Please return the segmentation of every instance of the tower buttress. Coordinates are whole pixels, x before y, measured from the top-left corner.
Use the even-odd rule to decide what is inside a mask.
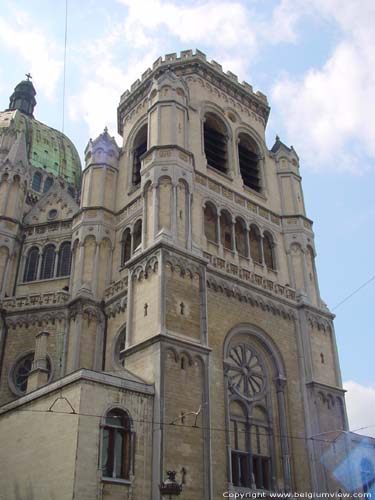
[[[149,94],[148,122],[149,148],[142,160],[141,176],[142,188],[144,195],[144,212],[143,247],[146,248],[161,238],[180,247],[190,250],[192,245],[191,236],[191,204],[193,185],[193,155],[186,149],[188,145],[187,126],[188,114],[187,110],[188,96],[188,91],[185,83],[171,72],[167,72],[153,82]]]

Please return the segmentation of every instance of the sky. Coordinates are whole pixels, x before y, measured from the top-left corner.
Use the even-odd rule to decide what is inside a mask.
[[[95,138],[107,126],[120,143],[116,128],[116,111],[120,96],[160,55],[198,48],[229,70],[267,95],[271,108],[266,134],[268,148],[272,147],[276,133],[286,145],[293,145],[299,156],[307,214],[314,222],[319,282],[322,298],[336,315],[335,328],[351,430],[366,427],[361,432],[375,436],[375,383],[373,325],[372,312],[375,306],[374,226],[375,146],[375,2],[371,0],[212,0],[189,1],[166,0],[68,0],[67,44],[65,74],[65,111],[63,120],[64,45],[65,35],[65,0],[0,0],[0,109],[6,109],[14,86],[30,71],[37,91],[36,118],[51,126],[64,131],[73,141],[81,156],[90,137]]]

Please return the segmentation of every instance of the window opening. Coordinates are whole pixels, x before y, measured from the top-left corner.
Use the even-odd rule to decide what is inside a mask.
[[[24,282],[28,282],[33,281],[37,279],[37,274],[39,259],[39,249],[36,247],[34,247],[29,250],[27,257],[24,274]]]
[[[204,225],[205,235],[208,240],[217,243],[218,238],[217,233],[217,218],[218,218],[217,214],[216,207],[208,203],[204,208]]]
[[[60,247],[59,251],[58,260],[58,264],[57,275],[58,277],[67,276],[70,274],[71,266],[71,243],[69,242],[63,242]]]
[[[245,186],[249,187],[257,192],[261,191],[258,148],[252,139],[248,136],[244,134],[240,134],[239,138],[238,149],[240,172]]]
[[[138,220],[135,224],[134,226],[133,233],[133,247],[134,251],[135,251],[140,248],[141,244],[142,236],[142,220]]]
[[[122,264],[125,264],[131,257],[131,235],[130,230],[128,227],[124,232],[123,236],[122,245]]]
[[[273,240],[271,235],[267,233],[264,234],[263,243],[264,261],[268,269],[275,269],[274,250],[274,245]]]
[[[40,279],[48,279],[54,277],[54,267],[56,254],[55,249],[55,245],[50,244],[45,247],[43,252],[42,259]]]
[[[131,452],[131,429],[129,416],[123,410],[117,409],[109,411],[106,417],[103,429],[102,450],[102,469],[103,477],[108,478],[125,479],[129,479],[130,472]]]
[[[217,118],[212,115],[207,115],[204,125],[204,149],[208,165],[223,173],[227,173],[227,138],[225,134],[225,127]]]
[[[38,172],[35,172],[33,176],[32,183],[32,189],[39,192],[41,188],[42,179],[42,175]]]
[[[147,151],[147,138],[148,128],[145,124],[138,132],[136,136],[134,141],[133,152],[133,159],[132,182],[135,187],[141,183],[141,158],[143,154]]]
[[[44,193],[48,191],[51,187],[53,184],[53,179],[50,177],[48,177],[45,182],[44,185],[43,191]]]

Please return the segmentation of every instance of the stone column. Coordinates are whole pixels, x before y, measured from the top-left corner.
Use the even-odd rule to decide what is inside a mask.
[[[235,220],[236,219],[232,218],[231,233],[232,231],[232,249],[235,254],[238,254],[238,251],[236,243],[235,225]]]
[[[39,388],[47,384],[48,380],[47,355],[47,343],[49,332],[42,331],[36,335],[34,359],[30,373],[28,377],[27,392],[30,392]]]
[[[291,491],[291,480],[290,459],[288,438],[288,434],[286,418],[285,396],[286,380],[280,377],[276,381],[276,388],[278,407],[279,418],[281,449],[283,469],[284,483],[285,491]]]
[[[99,270],[99,263],[100,249],[100,245],[97,241],[96,243],[94,261],[94,266],[92,279],[92,283],[91,285],[94,296],[97,296],[98,292],[98,288]]]

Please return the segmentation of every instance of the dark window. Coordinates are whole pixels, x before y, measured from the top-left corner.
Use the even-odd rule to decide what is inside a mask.
[[[274,249],[274,245],[272,236],[268,233],[264,233],[263,243],[264,261],[268,269],[275,269]]]
[[[53,179],[50,177],[48,177],[45,182],[44,185],[43,192],[47,192],[51,187],[53,184]]]
[[[232,250],[233,249],[232,232],[232,219],[229,213],[225,211],[223,211],[220,216],[220,224],[221,238],[221,242],[224,248]]]
[[[218,239],[217,234],[217,221],[218,219],[216,207],[208,202],[204,209],[204,229],[206,238],[210,241],[217,242]]]
[[[24,282],[28,282],[33,281],[37,279],[37,274],[39,259],[39,249],[36,247],[32,247],[29,251],[26,260],[24,275]]]
[[[132,182],[134,186],[140,185],[141,179],[141,157],[147,150],[147,132],[148,130],[147,125],[144,125],[138,132],[135,138],[133,148],[133,159],[132,178]]]
[[[227,143],[226,130],[224,124],[214,115],[208,113],[204,125],[204,149],[208,165],[221,172],[226,173],[228,169],[227,164]]]
[[[131,233],[129,228],[128,228],[124,231],[123,235],[122,244],[122,264],[125,264],[131,257]]]
[[[235,235],[236,249],[239,255],[247,257],[248,256],[247,237],[247,231],[246,226],[243,220],[239,218],[236,219],[235,228]]]
[[[73,187],[69,186],[67,190],[68,190],[69,194],[71,195],[74,200],[75,196],[75,191]]]
[[[32,183],[32,189],[39,192],[41,188],[42,179],[42,175],[38,172],[35,172],[33,176]]]
[[[34,353],[30,353],[25,356],[20,360],[18,362],[14,369],[13,377],[13,381],[16,388],[18,392],[22,393],[26,393],[28,377],[31,370],[34,358]]]
[[[130,421],[129,417],[126,412],[120,409],[114,409],[107,414],[103,428],[102,445],[102,474],[104,478],[129,479],[131,463],[132,435]]]
[[[245,186],[250,187],[259,193],[261,190],[260,174],[259,165],[259,158],[258,149],[254,141],[246,134],[240,134],[239,138],[238,149],[240,172]]]
[[[57,275],[58,277],[63,276],[67,276],[70,274],[71,264],[71,243],[67,241],[62,243],[59,250],[58,261]]]
[[[138,220],[135,224],[134,226],[133,233],[133,251],[137,250],[140,247],[142,239],[142,220]]]
[[[115,356],[116,360],[120,365],[124,366],[125,358],[125,353],[126,333],[126,328],[123,328],[119,334],[116,341],[115,348]]]
[[[251,257],[253,261],[261,264],[262,262],[261,236],[260,235],[259,229],[254,225],[253,224],[250,228],[249,238],[250,240],[250,251]]]
[[[50,244],[45,247],[43,251],[41,268],[40,279],[45,279],[52,278],[54,275],[55,254],[55,245]]]
[[[12,380],[15,390],[21,395],[26,393],[27,387],[28,378],[33,365],[34,357],[34,351],[26,355],[20,359],[14,367],[12,373]],[[47,356],[47,363],[48,379],[51,374],[51,364],[49,359]]]

